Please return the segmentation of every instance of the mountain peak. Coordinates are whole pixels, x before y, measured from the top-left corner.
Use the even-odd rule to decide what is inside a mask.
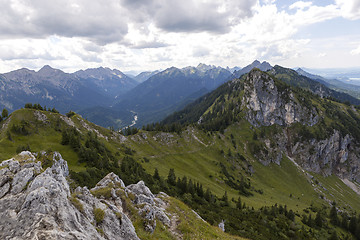
[[[207,65],[203,63],[199,63],[197,67],[195,68],[201,71],[206,71],[212,69],[217,67],[213,65]]]
[[[44,65],[38,72],[38,74],[43,75],[47,75],[57,73],[62,72],[61,70],[55,69],[48,65]]]

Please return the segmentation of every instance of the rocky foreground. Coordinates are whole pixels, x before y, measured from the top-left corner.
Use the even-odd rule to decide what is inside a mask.
[[[69,173],[67,163],[59,153],[47,154],[43,152],[44,156],[36,156],[29,152],[22,152],[18,156],[0,163],[0,239],[139,239],[134,226],[129,217],[134,214],[141,218],[146,231],[150,232],[154,231],[157,222],[168,228],[173,224],[170,219],[172,215],[166,212],[166,194],[161,193],[155,197],[142,181],[126,187],[120,178],[113,173],[108,174],[92,189],[77,187],[71,194],[68,178]],[[51,158],[52,166],[43,170],[41,159],[46,156]]]

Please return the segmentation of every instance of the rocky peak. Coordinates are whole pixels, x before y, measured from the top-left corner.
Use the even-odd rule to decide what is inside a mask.
[[[135,239],[139,239],[130,218],[136,212],[138,218],[144,218],[146,223],[145,230],[153,232],[158,220],[165,226],[170,227],[171,222],[166,212],[166,204],[162,199],[168,196],[163,193],[155,197],[142,181],[126,187],[121,179],[115,173],[110,173],[101,180],[95,187],[90,190],[86,187],[78,187],[72,193],[67,178],[69,172],[67,163],[58,152],[50,154],[43,152],[36,155],[29,152],[22,152],[18,156],[0,163],[0,239]],[[45,169],[41,168],[44,157],[52,162],[52,166]]]
[[[244,92],[243,103],[247,108],[247,118],[250,123],[256,126],[261,126],[259,125],[267,126],[275,124],[286,126],[296,122],[298,122],[313,126],[318,120],[318,116],[314,109],[308,109],[299,104],[290,88],[276,81],[269,75],[257,69],[253,69],[249,73],[244,83]]]
[[[211,69],[216,68],[216,66],[212,65],[207,65],[202,63],[198,63],[200,64],[195,68],[198,69],[200,71],[205,72]]]
[[[65,73],[58,69],[55,69],[48,65],[46,65],[42,67],[37,73],[42,76],[51,76],[61,73]]]

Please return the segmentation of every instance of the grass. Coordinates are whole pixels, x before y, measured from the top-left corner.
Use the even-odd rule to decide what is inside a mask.
[[[245,239],[240,237],[231,235],[223,232],[218,227],[212,226],[197,217],[195,213],[189,208],[185,204],[178,200],[170,197],[170,205],[167,209],[167,211],[176,216],[177,220],[177,225],[176,230],[182,234],[183,239],[189,240],[196,239],[207,239],[236,240]]]
[[[197,130],[195,132],[198,138],[209,146],[205,146],[194,140],[192,138],[190,132],[186,135],[183,131],[181,138],[174,134],[177,139],[170,144],[161,145],[151,137],[154,133],[147,133],[148,137],[145,142],[138,142],[134,141],[130,144],[137,152],[136,156],[148,172],[152,174],[157,167],[160,175],[166,178],[170,168],[174,168],[177,177],[181,177],[186,176],[203,184],[205,190],[208,186],[211,191],[221,198],[226,190],[230,199],[236,199],[240,196],[238,192],[224,184],[219,163],[221,162],[227,166],[232,175],[239,177],[242,175],[250,178],[252,186],[256,189],[263,190],[263,194],[254,193],[254,196],[248,197],[241,196],[242,201],[248,206],[256,208],[278,204],[287,205],[288,209],[292,209],[300,214],[303,209],[309,207],[312,203],[319,206],[329,204],[320,197],[321,193],[315,191],[308,176],[294,165],[289,159],[283,157],[280,165],[271,163],[270,165],[264,166],[252,157],[247,147],[252,143],[253,133],[247,122],[240,122],[240,123],[229,127],[224,135],[215,134],[209,135]],[[334,199],[331,194],[340,200],[344,206],[351,205],[351,209],[356,210],[360,210],[360,202],[357,194],[350,189],[335,176],[327,178],[319,177],[319,181],[332,191],[324,192],[328,199]],[[238,153],[245,157],[254,170],[254,174],[250,175],[242,169],[240,164],[230,161],[224,156],[230,148],[233,154]],[[230,134],[233,134],[233,138],[237,145],[236,148],[232,145]],[[142,161],[143,157],[149,158],[149,162]],[[189,145],[184,139],[191,139]],[[224,155],[220,154],[220,150],[224,150]]]
[[[76,195],[76,194],[73,193],[69,198],[70,202],[82,213],[84,213],[84,208],[82,204],[78,199]]]
[[[332,200],[336,199],[341,207],[350,211],[360,211],[360,202],[358,196],[340,180],[336,176],[324,177],[314,174],[315,178],[328,190],[321,193],[314,190],[308,177],[294,165],[291,161],[284,157],[280,166],[273,164],[265,166],[254,159],[249,151],[249,145],[254,142],[253,137],[255,131],[259,137],[260,130],[254,130],[247,121],[243,120],[231,126],[222,135],[216,132],[212,134],[201,131],[194,128],[190,128],[179,135],[175,133],[168,134],[173,136],[169,141],[162,139],[158,133],[141,131],[136,136],[129,136],[125,145],[135,150],[134,158],[138,160],[149,173],[153,174],[156,167],[160,175],[166,178],[170,168],[174,168],[177,177],[185,176],[201,183],[205,189],[209,188],[215,194],[221,198],[226,190],[230,200],[239,198],[239,192],[224,184],[224,175],[221,171],[220,163],[224,164],[230,173],[238,180],[242,175],[251,180],[251,185],[256,189],[263,190],[263,194],[253,192],[255,196],[247,197],[241,196],[242,201],[248,206],[259,208],[264,205],[269,206],[279,203],[299,213],[312,204],[318,205],[329,204],[319,196],[323,194],[326,199]],[[11,122],[7,129],[0,130],[0,161],[14,157],[17,145],[29,145],[32,151],[36,152],[45,150],[59,151],[67,161],[70,169],[77,172],[85,169],[85,164],[78,164],[78,157],[71,147],[61,145],[61,132],[56,130],[55,126],[59,115],[47,112],[43,112],[48,118],[50,123],[46,124],[36,120],[32,110],[22,109],[11,114]],[[120,143],[110,138],[112,134],[109,130],[96,126],[84,120],[90,126],[95,128],[103,135],[109,137],[109,141],[101,140],[120,160],[124,154],[119,149],[123,148]],[[11,133],[12,141],[7,138],[6,131],[10,129],[12,124],[19,124],[22,120],[26,120],[30,123],[32,134],[24,136]],[[246,159],[245,163],[225,156],[229,150],[235,155],[240,154]],[[72,119],[78,128],[85,131],[76,114]],[[244,169],[244,164],[251,164],[255,172],[251,175]],[[67,127],[64,122],[60,120],[60,127]],[[141,134],[147,134],[147,139],[141,138]],[[109,195],[106,190],[99,195]],[[270,127],[264,130],[269,131]],[[149,161],[144,161],[145,157]]]
[[[105,215],[104,209],[103,211],[101,208],[94,208],[93,211],[94,216],[96,224],[100,224],[104,219]]]

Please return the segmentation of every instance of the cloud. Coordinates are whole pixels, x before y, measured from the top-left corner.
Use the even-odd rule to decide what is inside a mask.
[[[298,2],[296,2],[289,6],[289,9],[300,9],[302,10],[311,6],[312,4],[312,2],[296,1]]]
[[[357,48],[353,49],[350,53],[352,55],[360,55],[360,44]]]
[[[51,1],[43,0],[34,0],[30,1],[20,0],[0,0],[2,7],[0,11],[2,18],[0,25],[1,38],[7,38],[22,37],[45,38],[52,35],[68,37],[82,37],[90,39],[100,44],[104,44],[116,41],[123,38],[127,31],[127,16],[121,13],[126,12],[117,0],[108,0],[105,5],[102,1],[70,0],[55,0]]]
[[[165,0],[122,0],[122,3],[129,9],[138,13],[134,17],[134,21],[141,22],[151,21],[159,28],[168,32],[201,32],[205,31],[209,32],[224,33],[230,31],[230,27],[243,19],[252,15],[252,9],[258,1],[256,0],[231,0],[219,1],[211,0],[207,1],[191,0],[175,0],[171,1]]]
[[[1,7],[0,36],[0,70],[28,66],[36,67],[48,64],[69,71],[102,65],[123,70],[137,70],[166,68],[172,65],[179,67],[196,65],[200,62],[224,66],[245,65],[257,58],[270,61],[291,62],[295,59],[299,60],[306,55],[308,64],[321,53],[327,53],[327,57],[321,59],[321,64],[333,56],[330,50],[339,44],[333,40],[325,41],[334,45],[315,49],[313,42],[317,40],[311,38],[311,29],[303,36],[302,31],[313,24],[343,17],[347,21],[359,19],[360,0],[336,0],[332,3],[309,0],[287,2],[271,0],[112,0],[105,1],[95,0],[90,1],[82,0],[0,0]],[[351,36],[346,36],[351,39],[342,41],[342,51],[351,57],[353,63],[360,62],[357,45],[359,36],[356,32]],[[336,29],[331,29],[333,34],[336,35]]]
[[[170,45],[162,42],[152,41],[142,41],[137,43],[129,46],[132,48],[137,49],[154,48],[161,48],[169,46]]]
[[[339,7],[341,11],[342,16],[345,18],[347,18],[353,20],[360,19],[360,0],[335,0],[336,3]]]

